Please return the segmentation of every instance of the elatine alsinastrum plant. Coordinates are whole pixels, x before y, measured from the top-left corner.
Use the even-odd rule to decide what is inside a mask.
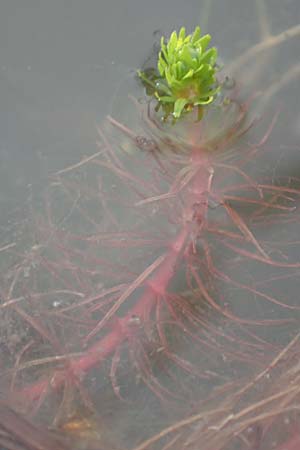
[[[153,87],[154,93],[160,104],[177,118],[181,116],[183,112],[191,110],[194,106],[207,105],[213,101],[219,89],[216,78],[216,69],[217,49],[214,47],[208,48],[211,38],[208,34],[201,36],[201,32],[200,27],[196,27],[193,34],[187,35],[184,27],[182,27],[178,35],[175,30],[171,35],[169,39],[165,44],[165,37],[161,37],[161,48],[159,53],[157,66],[158,74],[150,80],[145,73],[139,72],[140,77],[147,83],[148,82]]]

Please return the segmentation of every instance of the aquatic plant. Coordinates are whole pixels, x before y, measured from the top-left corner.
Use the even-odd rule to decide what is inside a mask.
[[[216,71],[217,49],[214,47],[208,48],[211,38],[209,34],[201,36],[201,31],[198,25],[192,35],[187,35],[184,27],[181,28],[178,34],[174,30],[166,44],[164,36],[161,39],[161,48],[159,53],[157,67],[159,75],[153,75],[151,81],[144,72],[139,71],[139,76],[143,79],[146,84],[151,84],[154,88],[154,94],[162,106],[177,119],[185,112],[190,110],[196,106],[208,105],[213,101],[220,88],[217,84]]]
[[[44,197],[45,214],[33,215],[34,246],[26,252],[13,248],[3,249],[16,257],[1,285],[2,309],[22,321],[31,332],[13,355],[13,364],[1,374],[8,384],[8,400],[36,412],[45,408],[49,422],[60,430],[72,430],[72,412],[87,410],[89,414],[98,410],[99,379],[109,378],[116,401],[134,399],[139,386],[147,386],[155,401],[168,409],[168,420],[172,420],[169,404],[176,405],[176,411],[183,419],[161,433],[162,437],[171,435],[170,441],[161,445],[165,448],[203,438],[204,450],[223,448],[222,431],[225,445],[238,435],[244,438],[248,408],[257,413],[249,419],[252,425],[257,417],[261,404],[255,405],[250,398],[244,409],[238,404],[249,383],[255,387],[277,365],[282,347],[278,334],[285,338],[298,329],[299,305],[289,292],[280,290],[284,280],[296,284],[300,266],[297,250],[300,241],[291,237],[297,229],[300,215],[295,207],[300,196],[299,179],[290,176],[267,180],[261,172],[253,174],[253,166],[258,164],[279,117],[275,113],[267,124],[252,120],[250,111],[255,97],[245,100],[238,90],[232,89],[226,102],[210,105],[201,121],[194,121],[193,114],[180,114],[175,124],[161,121],[151,102],[143,106],[137,102],[127,104],[136,111],[136,123],[134,128],[109,116],[99,129],[100,143],[96,153],[54,174]],[[276,410],[278,416],[294,393],[298,395],[298,387],[281,393],[282,402]],[[211,401],[217,405],[215,410],[207,406],[207,417],[200,414],[190,415],[190,409],[202,408]],[[265,399],[265,417],[269,420],[274,398],[270,388],[270,396]],[[140,450],[161,439],[158,435],[140,445]],[[278,40],[278,36],[258,45],[266,49]],[[7,411],[0,411],[0,425],[7,420]],[[52,393],[53,411],[45,401]],[[296,365],[289,372],[288,383],[296,372]],[[271,227],[278,230],[277,236],[269,237]],[[254,313],[242,306],[255,304]],[[268,333],[272,328],[276,330],[274,341]],[[13,415],[14,423],[23,426],[23,422]],[[194,433],[184,426],[198,425]],[[231,418],[232,405],[239,411]],[[162,428],[163,409],[157,427]],[[201,428],[208,417],[208,427]],[[255,46],[251,54],[259,52]]]

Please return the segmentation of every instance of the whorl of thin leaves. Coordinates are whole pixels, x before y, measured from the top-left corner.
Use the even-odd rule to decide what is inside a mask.
[[[201,31],[199,25],[195,30],[193,34],[187,35],[184,27],[181,28],[179,34],[174,31],[166,43],[164,37],[161,38],[161,49],[159,53],[157,68],[158,68],[159,75],[156,80],[154,93],[156,97],[163,106],[167,105],[169,110],[171,110],[175,118],[179,118],[183,112],[189,110],[198,105],[206,105],[212,102],[219,89],[215,75],[216,69],[217,49],[214,47],[208,48],[211,38],[208,34],[201,36]],[[140,72],[140,76],[146,81],[146,77]]]

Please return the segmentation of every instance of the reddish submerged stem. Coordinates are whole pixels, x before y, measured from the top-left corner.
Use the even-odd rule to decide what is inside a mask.
[[[186,189],[182,217],[182,225],[177,235],[171,242],[167,251],[153,264],[154,270],[147,270],[129,286],[95,328],[88,335],[86,341],[98,333],[114,317],[116,312],[134,291],[138,287],[143,286],[144,290],[140,297],[132,308],[123,316],[113,321],[110,326],[110,331],[93,344],[82,356],[69,362],[69,368],[54,371],[50,379],[41,380],[23,389],[21,394],[32,399],[39,398],[49,387],[55,390],[63,386],[69,372],[78,379],[82,379],[91,368],[98,365],[117,350],[121,344],[125,342],[130,334],[130,323],[133,317],[137,317],[142,323],[147,320],[150,312],[158,300],[167,297],[167,289],[176,272],[177,267],[182,255],[190,245],[194,238],[200,234],[206,220],[208,204],[207,193],[210,189],[213,173],[210,167],[210,162],[205,150],[195,147],[191,155],[191,166],[193,174],[190,184]]]

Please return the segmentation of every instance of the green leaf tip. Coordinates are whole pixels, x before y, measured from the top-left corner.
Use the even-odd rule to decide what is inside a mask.
[[[209,34],[201,35],[201,30],[198,25],[192,34],[187,35],[185,27],[181,27],[178,33],[173,31],[168,40],[164,37],[161,38],[161,47],[158,55],[157,70],[157,76],[149,80],[153,89],[153,94],[158,100],[163,109],[167,105],[167,111],[172,114],[175,119],[180,118],[182,114],[191,110],[195,106],[207,105],[213,102],[220,89],[216,77],[216,73],[217,69],[216,62],[218,55],[217,49],[213,47],[208,48],[212,37]],[[144,83],[146,78],[140,71],[139,75]]]

